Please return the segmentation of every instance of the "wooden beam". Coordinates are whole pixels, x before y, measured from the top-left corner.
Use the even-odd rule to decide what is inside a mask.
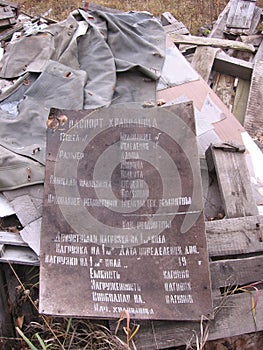
[[[251,81],[250,93],[249,94],[244,126],[248,132],[252,135],[263,135],[263,120],[262,97],[263,75],[263,61],[259,60],[255,62],[254,67],[253,73]]]
[[[253,63],[249,62],[239,59],[232,57],[224,53],[220,52],[219,51],[216,55],[213,65],[212,69],[217,72],[233,76],[233,77],[237,77],[246,80],[250,80],[252,75],[253,69]]]
[[[172,41],[176,44],[191,44],[199,46],[208,46],[227,49],[231,49],[250,52],[255,52],[255,49],[253,45],[231,40],[222,39],[205,37],[200,37],[187,35],[175,34],[169,34],[170,37]]]

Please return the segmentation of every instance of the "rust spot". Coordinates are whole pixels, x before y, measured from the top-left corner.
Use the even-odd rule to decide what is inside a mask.
[[[29,166],[27,169],[27,179],[29,183],[31,180],[31,169]]]
[[[59,122],[59,124],[63,125],[64,124],[68,121],[68,117],[65,115],[61,115],[56,117]]]

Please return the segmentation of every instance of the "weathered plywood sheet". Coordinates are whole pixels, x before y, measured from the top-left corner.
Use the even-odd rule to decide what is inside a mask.
[[[192,102],[161,108],[146,109],[118,107],[100,110],[90,114],[86,111],[62,111],[57,113],[66,113],[67,121],[61,128],[49,132],[48,141],[44,207],[41,244],[40,312],[49,314],[115,318],[126,308],[134,319],[199,319],[202,314],[211,314],[211,297],[203,213],[199,163],[195,134],[195,127]],[[58,120],[62,119],[61,114],[55,115]]]

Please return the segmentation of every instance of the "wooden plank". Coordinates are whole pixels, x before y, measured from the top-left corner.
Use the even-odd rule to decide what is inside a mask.
[[[20,31],[23,29],[23,24],[19,23],[18,23],[11,28],[9,28],[3,31],[1,31],[0,37],[0,41],[6,41],[10,39],[15,32]],[[39,21],[40,17],[36,17],[32,18],[29,17],[32,23]]]
[[[164,27],[164,30],[168,33],[189,34],[189,32],[183,23],[179,21],[169,12],[164,12],[161,16],[161,22]]]
[[[208,339],[211,340],[234,336],[237,335],[259,331],[263,329],[263,290],[259,290],[258,297],[258,302],[257,307],[256,326],[253,318],[251,310],[251,295],[248,293],[243,293],[230,296],[226,298],[216,298],[214,303],[216,311],[217,312],[214,320],[210,323],[209,328],[209,335]],[[255,291],[253,294],[255,295]]]
[[[0,267],[0,337],[13,337],[14,335],[14,329],[10,312],[8,302],[8,295],[6,285],[6,279],[5,272],[2,265]],[[7,349],[11,349],[8,346],[7,342],[5,342],[0,340],[0,348],[4,350]]]
[[[258,331],[263,329],[263,312],[259,312],[263,309],[263,291],[259,290],[258,304],[257,307],[257,329],[255,326],[251,311],[251,295],[248,293],[237,294],[226,297],[222,297],[214,299],[214,307],[216,312],[215,319],[208,322],[208,328],[209,332],[208,336],[208,340],[220,339],[223,338]],[[196,331],[200,337],[200,333],[201,319],[200,322],[167,322],[163,321],[143,322],[139,322],[141,327],[135,338],[135,343],[138,349],[143,350],[147,350],[166,349],[182,345],[189,345],[190,339],[192,339],[192,341]],[[205,321],[201,326],[205,327]]]
[[[206,228],[208,252],[210,257],[224,257],[242,254],[254,253],[263,251],[262,233],[263,221],[263,217],[258,215],[259,216],[249,216],[241,218],[226,219],[206,222]]]
[[[1,0],[0,3],[1,6],[10,6],[14,8],[18,8],[18,3],[7,1],[5,1]]]
[[[17,15],[11,10],[13,9],[9,6],[5,6],[7,7],[0,7],[0,22],[2,22],[2,20],[11,19],[15,17]]]
[[[248,29],[242,28],[226,28],[225,31],[231,34],[236,35],[246,35],[255,34],[257,31],[258,24],[259,24],[261,19],[262,9],[256,6],[254,10],[254,11],[250,26]]]
[[[190,33],[189,32],[188,29],[183,25],[184,24],[180,22],[178,23],[173,23],[169,25],[166,25],[163,27],[167,35],[168,34],[176,34],[176,33],[185,35]]]
[[[251,44],[256,47],[260,45],[262,41],[262,35],[260,34],[253,34],[251,35],[242,35],[241,34],[240,39],[242,42]]]
[[[256,5],[255,1],[237,0],[232,0],[231,8],[230,8],[226,23],[227,28],[240,28],[249,29],[251,25],[252,17],[253,19],[254,10]]]
[[[7,262],[26,265],[35,265],[35,266],[39,265],[39,260],[37,256],[30,248],[26,247],[8,246],[6,244],[5,249],[3,256],[0,258],[0,262]]]
[[[239,59],[232,57],[222,52],[218,52],[216,55],[212,69],[217,72],[233,76],[233,77],[237,77],[246,80],[250,80],[252,75],[253,69],[253,63],[249,62]]]
[[[0,244],[0,257],[2,257],[4,253],[5,248],[4,244]]]
[[[203,47],[201,46],[196,48],[191,64],[193,68],[197,71],[206,82],[208,82],[209,78],[217,51],[218,51],[218,49],[210,47]]]
[[[262,98],[263,74],[263,61],[259,60],[255,62],[251,82],[251,86],[248,101],[245,119],[244,125],[247,131],[252,135],[263,135],[263,115],[262,102],[261,104]]]
[[[220,296],[221,292],[220,288],[227,290],[231,287],[248,285],[255,282],[262,280],[263,262],[263,255],[260,256],[247,258],[227,260],[223,260],[211,262],[210,261],[211,280],[212,286],[214,293],[217,292],[217,295]]]
[[[232,111],[235,116],[241,124],[242,125],[244,125],[245,116],[247,107],[248,99],[250,88],[250,81],[241,79],[238,79],[238,81],[235,94],[233,107]]]
[[[0,231],[0,244],[4,244],[18,246],[28,246],[27,243],[26,244],[18,233],[2,231]]]
[[[215,169],[223,202],[226,217],[229,218],[241,217],[257,215],[259,213],[253,196],[251,183],[244,153],[239,152],[227,151],[215,146],[210,146],[206,153],[208,163],[211,170],[211,161],[214,165]]]
[[[224,36],[224,31],[226,22],[231,5],[231,1],[229,1],[224,9],[220,14],[217,19],[209,36],[209,37],[213,38],[217,38],[222,39],[226,36]]]
[[[205,174],[205,177],[202,172],[202,179],[208,179],[204,182],[203,187],[205,196],[204,201],[204,208],[205,220],[208,221],[214,220],[222,215],[224,212],[222,201],[218,184],[217,178],[215,174],[208,174],[210,175]],[[204,186],[208,186],[208,190],[206,190]]]
[[[255,49],[253,45],[231,40],[222,39],[206,37],[200,37],[187,35],[175,34],[169,34],[170,37],[172,41],[176,44],[191,44],[199,46],[203,46],[220,47],[226,49],[231,49],[250,52],[255,52]]]
[[[219,73],[217,73],[214,79],[213,87],[212,88],[215,92],[217,95],[228,108],[231,112],[232,109],[234,93],[234,81],[235,81],[234,77],[225,74]]]

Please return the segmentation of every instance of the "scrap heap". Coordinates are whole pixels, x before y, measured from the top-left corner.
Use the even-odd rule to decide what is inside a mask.
[[[262,266],[263,256],[262,219],[263,193],[263,156],[261,151],[263,135],[262,87],[263,83],[263,35],[261,30],[262,12],[254,0],[231,0],[221,14],[207,37],[192,36],[184,25],[176,20],[170,13],[164,13],[160,22],[147,13],[124,13],[90,4],[88,9],[75,10],[64,22],[52,23],[42,18],[18,17],[17,5],[1,1],[0,24],[3,29],[0,36],[4,48],[0,74],[0,160],[0,214],[1,220],[0,243],[0,291],[2,295],[9,294],[10,303],[16,302],[12,282],[6,289],[2,287],[10,274],[10,266],[5,263],[39,266],[41,221],[43,206],[43,189],[45,166],[46,128],[59,128],[59,122],[49,118],[50,108],[74,110],[104,108],[117,103],[138,103],[144,108],[193,101],[200,158],[200,165],[204,186],[204,202],[213,296],[215,307],[220,306],[224,297],[222,292],[226,282],[245,286],[263,279],[258,266]],[[143,322],[137,337],[138,349],[166,348],[183,345],[194,329],[199,332],[199,325],[195,322],[150,322]],[[222,309],[210,326],[209,340],[253,332],[255,324],[249,314],[251,306],[244,301],[246,295],[231,295],[232,309]],[[13,316],[4,306],[0,311],[0,336],[10,336]],[[263,294],[258,290],[258,305],[257,330],[263,330]]]

